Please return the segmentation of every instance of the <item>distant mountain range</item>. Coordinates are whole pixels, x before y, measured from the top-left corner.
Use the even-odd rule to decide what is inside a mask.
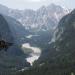
[[[14,25],[11,25],[10,27],[12,30],[14,35],[16,36],[14,37],[17,37],[18,42],[22,43],[29,42],[36,45],[38,43],[39,46],[40,44],[40,43],[44,43],[42,44],[41,44],[43,47],[43,44],[47,44],[50,42],[51,38],[52,37],[56,27],[57,27],[59,20],[64,16],[70,12],[69,10],[65,9],[58,5],[52,4],[51,4],[47,6],[43,6],[39,8],[39,9],[35,11],[30,9],[20,10],[16,9],[15,11],[15,9],[11,9],[5,6],[1,5],[0,6],[0,13],[11,17],[15,19],[21,23],[22,24],[17,25],[19,24],[15,22]],[[11,19],[9,18],[7,19],[6,20],[11,24],[13,24],[13,22],[9,20]],[[28,36],[32,35],[31,36],[33,37],[28,38]],[[15,29],[14,31],[13,29],[14,27]],[[16,33],[13,32],[15,31]]]
[[[51,30],[55,28],[61,18],[65,15],[71,11],[65,9],[58,5],[52,4],[48,6],[43,6],[39,8],[39,9],[35,11],[30,9],[23,10],[13,9],[8,8],[2,5],[0,5],[0,13],[10,16],[14,18],[20,22],[25,28],[31,31],[35,31],[36,30],[37,31],[42,30],[43,31],[48,30],[52,29]]]

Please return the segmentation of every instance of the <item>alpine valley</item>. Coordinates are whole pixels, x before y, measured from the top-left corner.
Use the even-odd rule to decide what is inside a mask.
[[[3,5],[0,5],[0,39],[8,42],[13,43],[12,46],[8,47],[7,51],[5,53],[4,49],[0,49],[0,75],[74,75],[75,71],[75,66],[74,68],[75,60],[75,53],[74,55],[75,49],[74,51],[75,47],[75,10],[72,11],[68,9],[62,7],[58,5],[52,4],[51,4],[47,6],[43,6],[36,10],[28,9],[23,10],[13,9],[7,7]]]

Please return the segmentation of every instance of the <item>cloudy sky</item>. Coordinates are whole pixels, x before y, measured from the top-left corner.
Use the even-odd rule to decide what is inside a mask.
[[[58,5],[60,5],[67,8],[72,9],[74,9],[75,5],[75,0],[0,0],[0,4],[2,4],[8,6],[9,8],[18,9],[37,9],[43,5],[48,5],[52,3],[54,3]]]

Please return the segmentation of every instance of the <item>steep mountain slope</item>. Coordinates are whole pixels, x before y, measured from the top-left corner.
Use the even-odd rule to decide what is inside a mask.
[[[11,31],[15,39],[15,42],[18,44],[22,44],[26,41],[26,37],[25,36],[29,35],[29,31],[28,31],[20,24],[21,23],[17,21],[17,20],[7,16],[4,16],[6,20],[7,21]]]
[[[75,63],[75,53],[74,55],[75,51],[75,10],[73,11],[69,14],[62,18],[60,22],[59,23],[58,27],[56,28],[55,35],[56,39],[55,37],[55,42],[50,45],[52,47],[48,50],[47,57],[49,59],[45,59],[45,61],[40,64],[41,65],[35,66],[29,70],[22,72],[19,73],[19,75],[36,75],[34,74],[39,75],[72,75],[72,74],[74,75],[75,73],[75,65],[74,67]]]
[[[53,30],[57,25],[59,21],[62,17],[68,13],[69,13],[69,10],[67,10],[63,8],[58,5],[52,4],[48,5],[50,6],[43,6],[41,7],[37,10],[36,11],[29,9],[24,10],[20,10],[16,9],[16,10],[8,8],[2,5],[0,5],[0,10],[1,8],[0,13],[1,13],[12,17],[19,21],[24,27],[30,31],[37,31],[41,30],[44,31],[49,30]]]
[[[5,51],[0,49],[0,74],[5,74],[6,73],[8,75],[8,72],[10,75],[10,72],[16,71],[28,66],[29,66],[29,62],[28,64],[25,59],[26,57],[26,56],[18,45],[15,41],[16,38],[14,38],[15,34],[14,37],[13,34],[9,26],[10,23],[7,22],[3,15],[0,15],[0,40],[3,40],[10,43],[13,43],[13,45],[9,47],[7,51],[5,53]],[[14,24],[15,21],[11,22]],[[15,31],[13,32],[15,33]]]
[[[21,22],[21,25],[22,23],[25,27],[26,28],[31,31],[36,31],[43,30],[41,31],[46,30],[44,31],[49,30],[51,30],[56,27],[60,19],[70,11],[66,10],[63,8],[57,5],[53,4],[50,5],[46,7],[47,6],[43,6],[37,10],[36,11],[32,10],[22,10],[24,11],[16,10],[10,10],[9,14],[8,15],[13,17],[19,21]]]
[[[12,39],[12,44],[14,40],[13,39],[11,34],[10,29],[7,28],[9,27],[8,24],[6,29],[5,23],[6,25],[7,23],[3,17],[4,16],[0,15],[0,26],[1,24],[0,29],[0,40],[5,40],[9,42],[11,42]],[[4,31],[3,32],[3,30],[4,30]],[[6,35],[3,35],[4,34]],[[8,38],[8,36],[9,36],[9,37]]]
[[[51,43],[48,49],[46,50],[44,51],[46,52],[43,52],[40,58],[41,62],[43,60],[41,60],[43,57],[47,59],[46,60],[50,59],[48,58],[50,53],[52,59],[52,57],[55,58],[54,56],[55,54],[55,56],[58,55],[57,58],[58,56],[65,57],[63,59],[67,57],[69,58],[70,55],[71,58],[68,60],[72,59],[73,61],[73,57],[71,56],[75,56],[74,55],[70,53],[73,53],[75,48],[74,43],[75,38],[74,40],[75,34],[74,35],[75,31],[75,23],[74,25],[75,21],[74,23],[75,19],[74,21],[75,16],[73,15],[75,15],[75,11],[72,11],[72,12],[61,19],[57,28],[55,30],[53,39],[54,37],[55,41]],[[45,62],[45,59],[44,60]]]

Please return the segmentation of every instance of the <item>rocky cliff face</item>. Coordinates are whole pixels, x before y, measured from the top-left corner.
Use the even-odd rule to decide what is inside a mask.
[[[0,10],[1,8],[0,13],[1,13],[12,17],[19,21],[24,27],[25,28],[29,30],[30,31],[40,31],[41,29],[41,31],[45,30],[45,31],[49,30],[53,30],[57,25],[60,19],[65,15],[70,12],[70,11],[66,9],[61,7],[61,6],[53,4],[51,4],[47,6],[43,6],[39,8],[39,9],[35,11],[30,9],[22,10],[17,10],[19,9],[16,10],[5,7],[7,6],[0,5]]]

